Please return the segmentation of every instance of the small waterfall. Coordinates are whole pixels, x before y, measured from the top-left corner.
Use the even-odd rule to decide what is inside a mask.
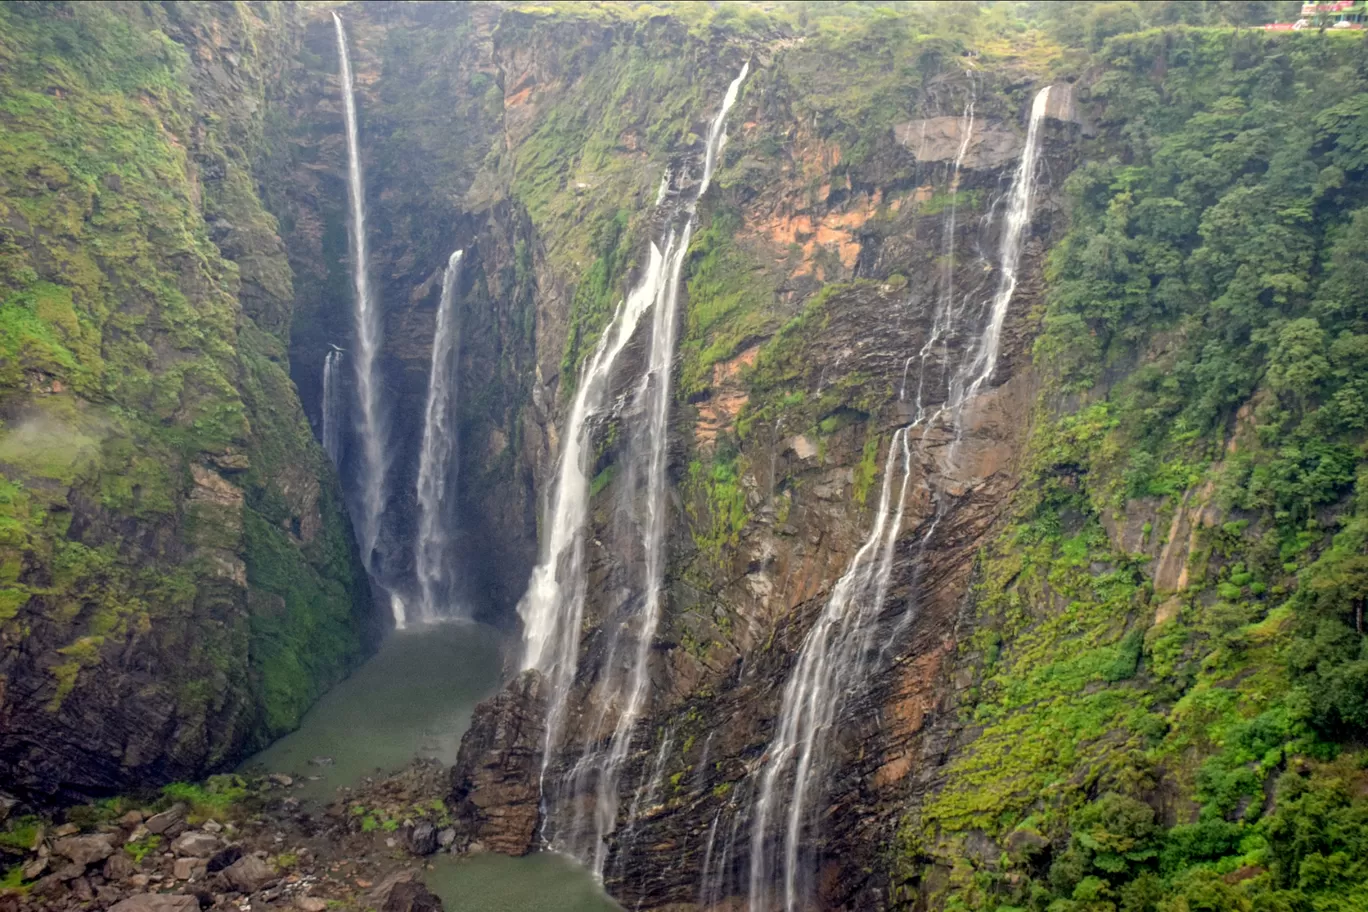
[[[322,412],[321,433],[323,446],[334,466],[340,465],[342,445],[342,423],[345,413],[341,380],[342,363],[344,359],[343,350],[334,347],[325,354],[322,383]]]
[[[451,595],[447,555],[452,507],[449,496],[449,483],[454,453],[458,451],[457,430],[452,422],[457,393],[457,375],[455,359],[459,344],[459,323],[454,302],[464,251],[458,250],[451,254],[444,272],[433,343],[424,428],[417,483],[418,531],[415,546],[415,564],[420,593],[417,620],[431,623],[447,610]]]
[[[929,339],[916,357],[921,361],[916,412],[911,423],[892,434],[873,527],[805,638],[796,665],[785,688],[775,734],[764,757],[751,830],[749,905],[751,912],[770,912],[779,897],[771,897],[776,871],[770,855],[770,822],[782,819],[782,857],[778,861],[784,911],[793,912],[803,907],[812,885],[805,878],[812,866],[801,864],[801,840],[812,821],[814,790],[821,787],[831,729],[846,697],[868,676],[872,662],[882,660],[888,644],[876,651],[874,641],[893,570],[896,542],[902,527],[913,462],[912,432],[920,426],[922,442],[930,426],[948,413],[953,421],[956,446],[961,437],[964,406],[990,378],[996,367],[1003,325],[1017,279],[1017,271],[1030,217],[1039,156],[1039,125],[1048,104],[1048,86],[1034,98],[1025,146],[1010,191],[999,252],[1000,283],[989,304],[972,357],[950,375],[946,401],[930,415],[923,398],[924,382],[935,348],[957,332],[965,309],[956,305],[951,272],[937,306]],[[965,128],[951,178],[952,199],[973,123],[973,102],[965,110]],[[921,543],[923,550],[945,511],[943,499],[935,493],[936,513]],[[954,270],[953,202],[947,230],[948,270]],[[893,499],[895,468],[899,476],[897,500]],[[896,623],[895,633],[911,621],[905,616]],[[913,358],[904,363],[904,377]]]
[[[373,298],[369,284],[364,182],[360,155],[357,113],[346,34],[341,18],[334,11],[333,16],[338,48],[348,151],[349,243],[354,296],[355,374],[359,404],[359,434],[361,441],[358,509],[355,517],[360,540],[362,561],[369,572],[372,568],[385,496],[384,430],[376,363],[382,335],[377,303]]]
[[[547,839],[562,844],[555,831],[555,809],[546,795],[545,772],[561,739],[567,700],[576,673],[585,599],[584,534],[589,504],[588,421],[603,407],[616,363],[648,310],[653,310],[649,361],[635,400],[646,414],[646,450],[630,468],[635,477],[645,478],[644,517],[641,524],[645,559],[641,609],[630,632],[636,644],[626,682],[604,692],[623,694],[614,731],[606,753],[590,745],[567,777],[572,788],[592,778],[598,782],[593,845],[581,845],[575,833],[560,847],[590,862],[596,875],[602,877],[607,835],[614,829],[618,808],[618,773],[630,750],[633,731],[643,709],[649,684],[647,673],[650,646],[659,620],[666,516],[666,468],[672,363],[677,331],[677,309],[682,271],[693,229],[697,203],[709,185],[725,138],[724,121],[748,69],[748,64],[730,86],[707,138],[702,174],[687,203],[675,210],[661,241],[651,245],[647,265],[635,287],[620,304],[583,369],[561,438],[563,449],[548,517],[544,551],[518,609],[524,623],[523,667],[541,669],[551,684],[542,775]],[[667,171],[666,192],[657,194],[661,205],[670,205]]]

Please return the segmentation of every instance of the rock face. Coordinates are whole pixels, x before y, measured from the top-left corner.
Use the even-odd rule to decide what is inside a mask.
[[[477,706],[467,735],[463,738],[458,759],[452,771],[452,804],[469,841],[501,854],[522,855],[533,849],[539,814],[540,794],[537,783],[542,762],[545,734],[545,680],[535,671],[525,672],[493,699]]]
[[[255,191],[249,168],[261,149],[265,87],[276,75],[293,10],[142,3],[116,8],[67,4],[4,11],[6,55],[36,53],[36,47],[83,47],[84,36],[114,29],[146,36],[148,40],[107,46],[57,75],[27,66],[6,67],[0,90],[7,98],[47,96],[61,116],[31,108],[6,114],[5,134],[29,136],[23,155],[7,145],[0,187],[4,255],[0,287],[6,313],[29,313],[29,331],[10,333],[0,363],[0,520],[8,530],[0,547],[0,782],[39,806],[205,774],[290,729],[317,695],[344,675],[364,652],[371,607],[332,470],[312,437],[283,365],[293,292],[283,246]],[[113,71],[143,74],[126,84],[107,81]]]

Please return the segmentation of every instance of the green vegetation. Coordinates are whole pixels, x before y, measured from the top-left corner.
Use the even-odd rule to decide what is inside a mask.
[[[1362,385],[1368,373],[1362,239],[1368,226],[1362,45],[1336,36],[1184,29],[1103,35],[1133,5],[1109,4],[1090,20],[1098,70],[1084,100],[1102,131],[1066,184],[1070,228],[1050,257],[1048,302],[1034,358],[1047,379],[1012,520],[983,557],[973,635],[961,654],[979,673],[960,712],[977,736],[947,768],[944,786],[905,821],[895,866],[910,879],[930,857],[959,856],[939,900],[952,909],[1153,912],[1359,908],[1368,894],[1368,873],[1357,860],[1368,822],[1359,747],[1368,727],[1363,606],[1368,594],[1368,472]],[[979,831],[1007,847],[1002,858],[962,852],[967,837]],[[1155,559],[1167,547],[1185,559],[1183,575],[1160,573]],[[1144,530],[1139,544],[1117,531],[1127,524]]]
[[[241,777],[234,775],[218,775],[210,777],[202,783],[170,783],[162,788],[162,795],[173,802],[183,802],[189,807],[189,822],[196,823],[212,818],[221,821],[235,816],[235,807],[250,795],[247,784]]]

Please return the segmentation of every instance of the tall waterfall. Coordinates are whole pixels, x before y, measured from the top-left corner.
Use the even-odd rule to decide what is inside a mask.
[[[725,138],[725,120],[748,70],[748,63],[730,86],[708,133],[701,175],[685,203],[670,214],[662,240],[651,245],[646,270],[618,309],[584,368],[562,435],[563,450],[548,521],[546,545],[519,608],[525,626],[523,667],[541,669],[551,684],[542,775],[560,742],[567,700],[576,670],[586,585],[583,562],[590,482],[586,457],[588,421],[603,405],[615,364],[649,308],[653,310],[649,360],[634,403],[644,414],[645,452],[633,452],[632,476],[645,479],[644,513],[640,525],[645,558],[641,608],[628,632],[634,643],[625,682],[603,692],[620,694],[617,719],[607,751],[590,746],[572,774],[575,786],[589,777],[598,784],[591,846],[577,840],[578,826],[563,840],[551,828],[550,839],[593,865],[594,874],[602,876],[606,847],[604,837],[614,829],[618,808],[618,773],[630,750],[633,731],[645,705],[649,684],[647,669],[650,647],[660,617],[667,501],[666,471],[672,364],[677,333],[679,289],[684,261],[693,231],[697,203],[710,184]],[[668,204],[668,193],[660,193],[656,205]]]
[[[459,344],[459,322],[454,304],[464,251],[458,250],[451,254],[444,272],[432,350],[428,392],[417,483],[418,531],[415,547],[416,574],[420,592],[418,620],[429,623],[450,608],[451,588],[446,557],[452,506],[448,491],[453,457],[458,448],[453,412],[457,394],[457,374],[455,360]]]
[[[340,464],[342,444],[342,421],[346,413],[341,382],[342,363],[344,359],[342,350],[332,347],[325,356],[322,383],[322,416],[321,431],[322,441],[325,451],[335,466]]]
[[[912,434],[920,428],[922,441],[931,425],[949,414],[957,443],[960,438],[964,405],[990,379],[996,367],[1003,326],[1017,279],[1017,270],[1030,219],[1039,154],[1039,125],[1044,116],[1050,91],[1047,86],[1034,99],[1025,144],[1008,197],[998,255],[999,284],[988,305],[975,314],[981,328],[972,354],[951,373],[946,401],[928,416],[920,377],[913,422],[895,432],[889,445],[873,527],[805,638],[794,669],[785,687],[775,734],[766,753],[751,820],[749,902],[750,912],[768,912],[780,902],[772,893],[777,875],[782,885],[782,909],[792,912],[804,907],[811,886],[800,858],[801,841],[814,816],[811,802],[822,787],[831,730],[847,695],[858,688],[882,653],[874,645],[893,570],[896,542],[902,527],[913,462]],[[958,305],[949,283],[938,301],[932,332],[920,355],[922,375],[927,372],[935,344],[956,333],[967,308]],[[964,131],[950,184],[953,195],[973,122],[972,103],[964,113]],[[936,514],[921,543],[924,547],[945,509],[938,494]],[[771,859],[772,847],[782,840],[782,857]],[[953,270],[953,230],[950,226],[948,242]],[[771,833],[771,822],[780,823],[780,833]],[[895,486],[895,468],[901,479]]]
[[[364,183],[360,156],[358,122],[346,33],[341,18],[334,11],[333,16],[338,47],[348,154],[349,244],[353,280],[355,345],[353,358],[357,391],[361,456],[358,473],[359,493],[355,520],[359,535],[362,560],[367,570],[371,570],[385,496],[384,428],[376,361],[380,346],[381,328],[377,302],[373,298],[369,284]]]

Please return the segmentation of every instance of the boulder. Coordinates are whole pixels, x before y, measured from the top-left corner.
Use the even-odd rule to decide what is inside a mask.
[[[192,895],[180,894],[138,894],[127,898],[117,903],[110,908],[109,912],[199,912],[199,901]]]
[[[103,834],[95,834],[87,836],[68,836],[56,840],[53,847],[55,853],[83,867],[106,859],[114,853],[114,848],[108,836]]]
[[[149,817],[145,822],[146,829],[153,834],[165,835],[174,827],[179,824],[183,824],[188,808],[182,803],[177,803],[167,810]]]
[[[127,854],[120,852],[112,855],[106,861],[103,868],[104,877],[108,880],[115,881],[129,877],[136,873],[138,867]]]
[[[414,881],[407,881],[394,884],[380,912],[444,912],[444,908],[440,899],[429,891],[424,884]]]
[[[173,864],[173,875],[177,880],[188,881],[203,873],[205,869],[205,863],[202,859],[193,857],[183,857],[175,860]]]
[[[427,821],[421,821],[405,829],[404,837],[405,846],[410,853],[420,856],[432,855],[438,848],[438,837],[435,827]]]
[[[231,887],[241,893],[249,894],[261,889],[278,877],[274,869],[267,861],[252,855],[248,855],[240,858],[222,871],[222,875]]]
[[[454,828],[448,827],[440,830],[437,837],[439,846],[444,848],[450,846],[454,841],[456,837],[456,832]]]
[[[207,871],[212,874],[224,870],[239,860],[244,855],[241,847],[237,845],[231,845],[224,848],[215,854],[208,860]]]
[[[188,856],[196,858],[208,858],[216,853],[222,847],[222,843],[217,837],[210,834],[196,831],[191,831],[185,833],[176,839],[170,849],[179,856]]]
[[[328,905],[327,901],[318,897],[306,896],[295,897],[294,906],[302,912],[326,912]]]

